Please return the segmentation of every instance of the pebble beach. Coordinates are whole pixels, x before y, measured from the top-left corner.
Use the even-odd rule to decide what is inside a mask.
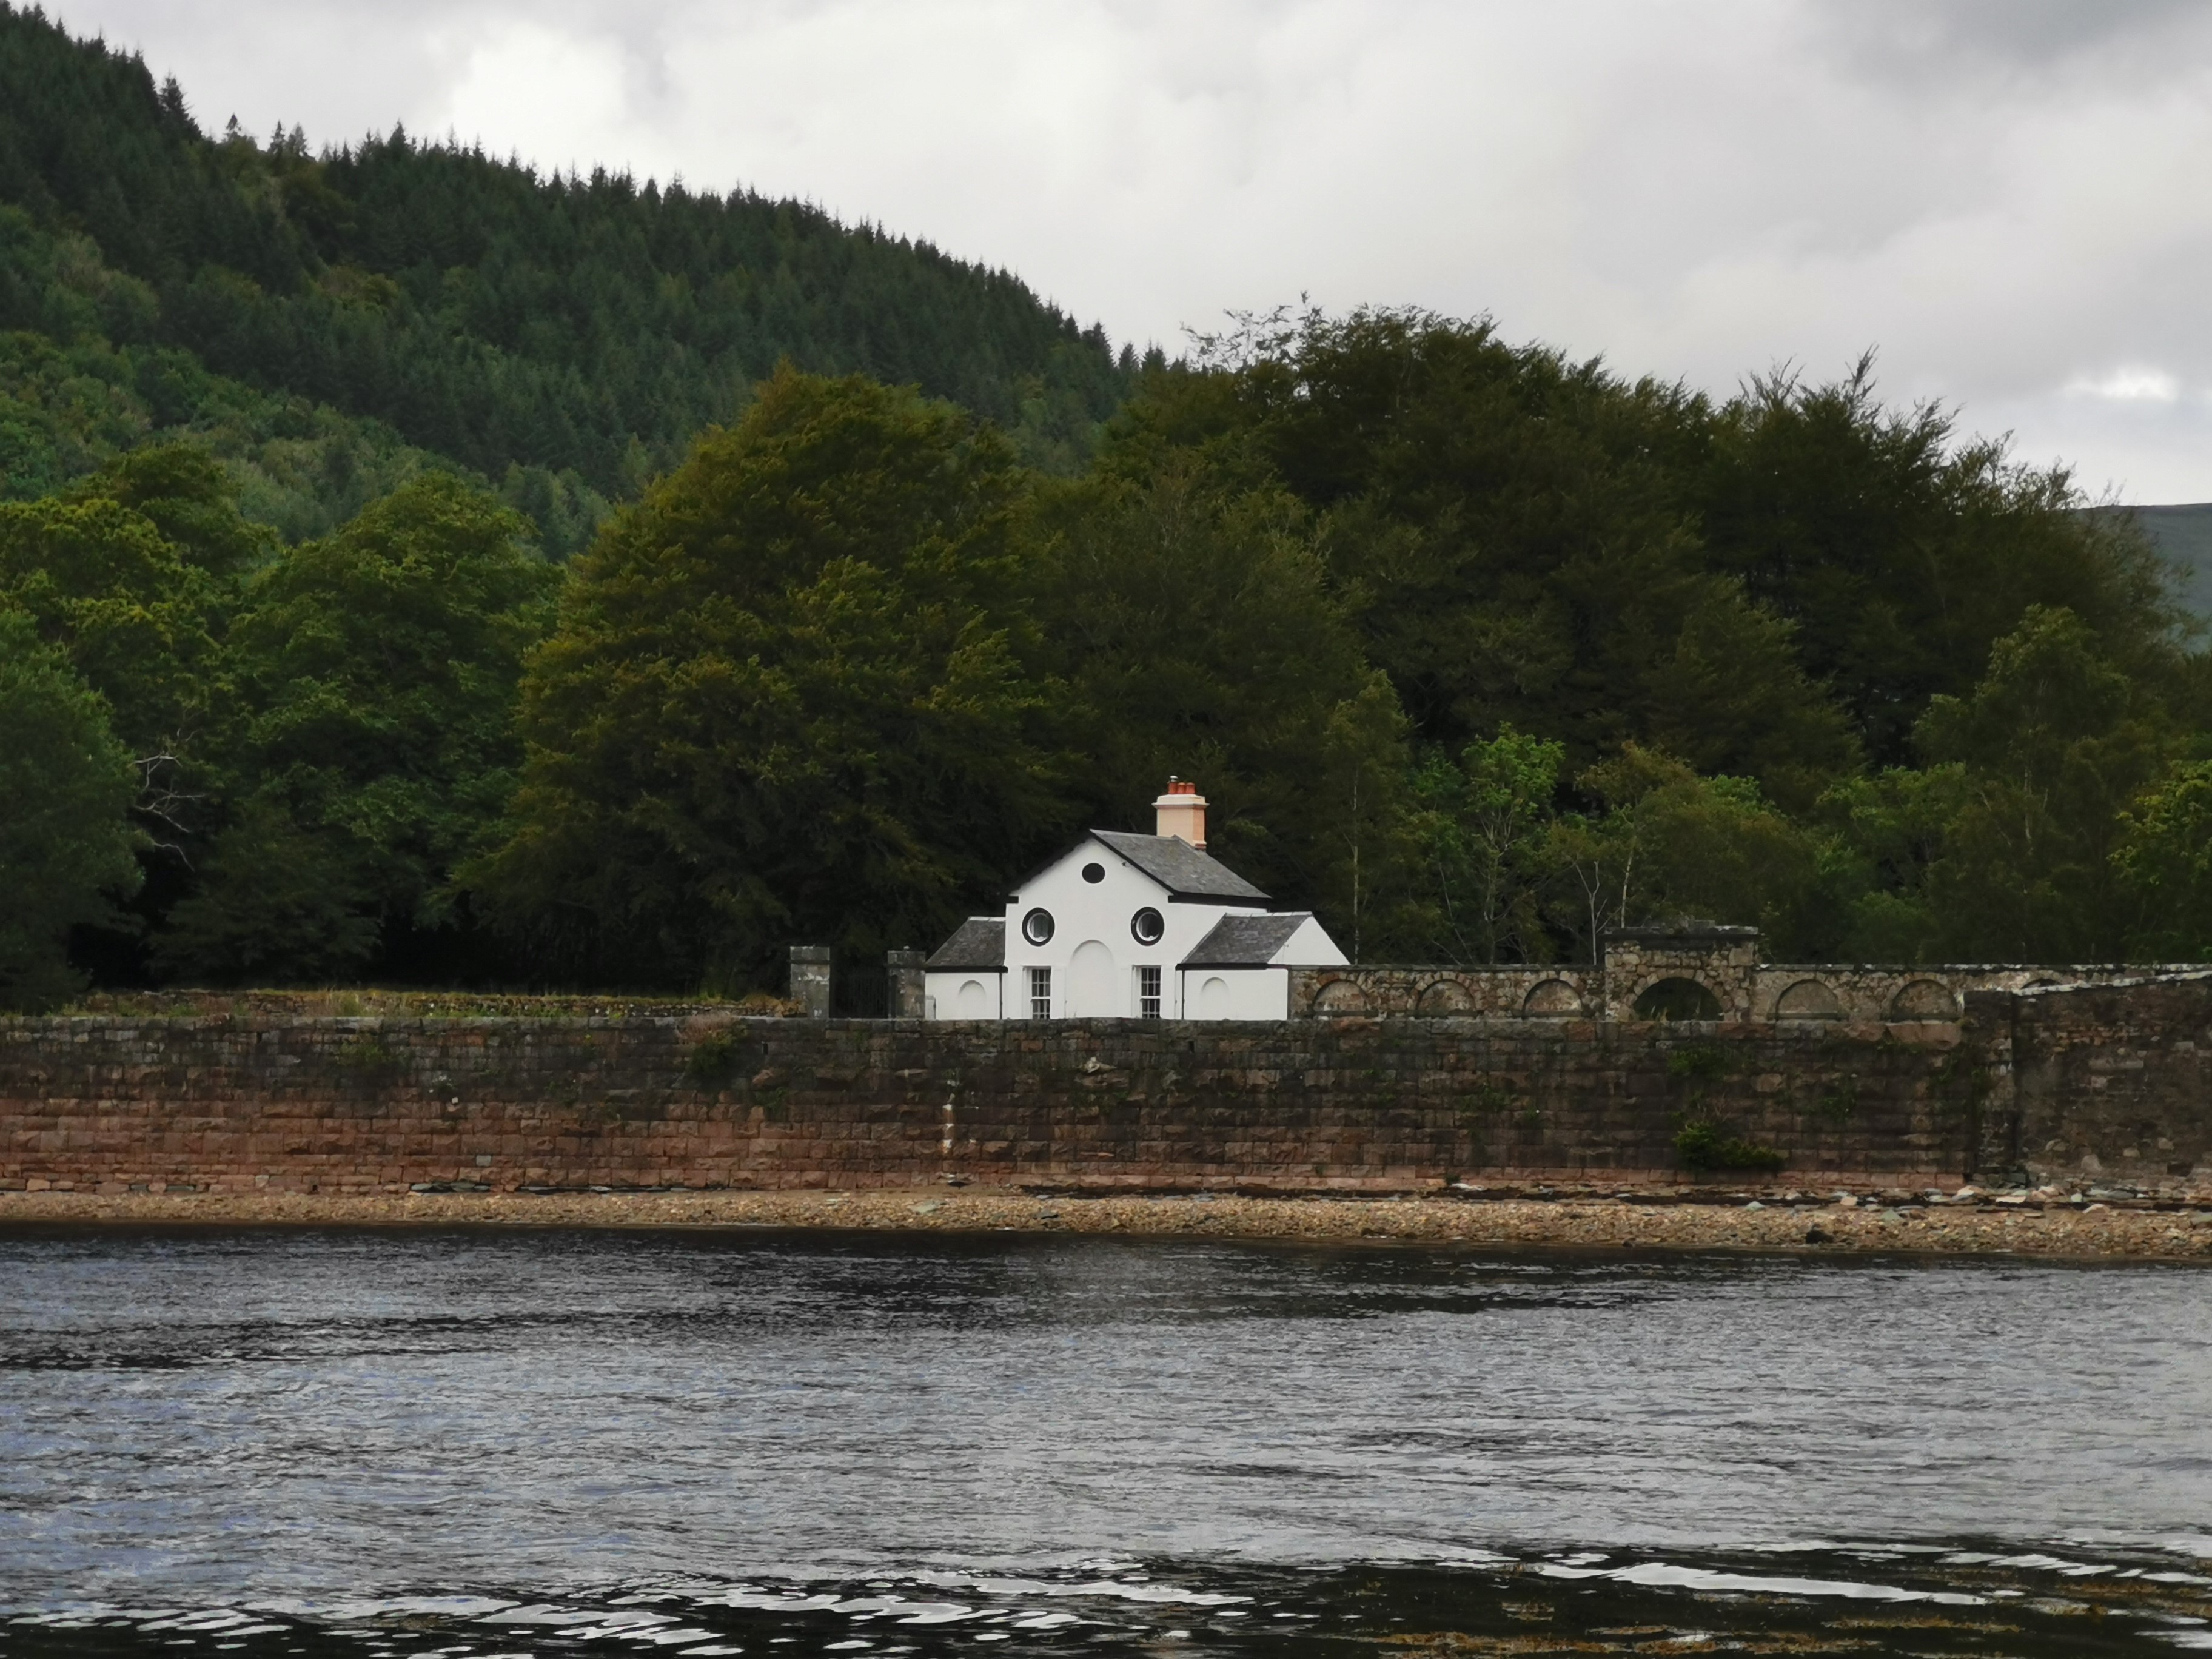
[[[263,1192],[100,1193],[52,1190],[0,1192],[0,1226],[123,1225],[843,1229],[938,1232],[1051,1231],[1258,1240],[1571,1248],[2006,1255],[2087,1260],[2212,1261],[2212,1195],[2087,1202],[2067,1194],[1781,1194],[1744,1199],[1686,1200],[1662,1193],[1495,1196],[1470,1193],[1391,1198],[1193,1194],[1073,1195],[967,1187],[847,1191],[427,1192],[341,1194]]]

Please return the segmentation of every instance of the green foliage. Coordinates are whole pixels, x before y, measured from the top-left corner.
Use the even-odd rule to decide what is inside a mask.
[[[1724,776],[1701,778],[1679,769],[1652,779],[1652,786],[1613,810],[1628,818],[1642,865],[1632,884],[1629,921],[1654,921],[1682,915],[1759,927],[1767,948],[1784,960],[1818,953],[1818,854],[1813,837],[1765,802],[1753,781]]]
[[[432,464],[431,459],[376,422],[354,419],[296,397],[263,392],[210,374],[189,352],[149,345],[117,345],[92,335],[64,341],[28,332],[0,333],[0,500],[29,500],[64,489],[143,446],[195,447],[216,460],[236,492],[242,515],[292,541],[329,532],[372,499]],[[0,246],[4,246],[11,211],[0,206]],[[510,495],[520,495],[532,480],[517,472]]]
[[[1858,1085],[1856,1078],[1846,1076],[1838,1079],[1832,1088],[1821,1093],[1814,1108],[1815,1115],[1832,1125],[1840,1126],[1847,1122],[1856,1115],[1858,1101]]]
[[[1711,1081],[1728,1073],[1731,1060],[1729,1051],[1711,1044],[1690,1044],[1670,1051],[1667,1059],[1667,1072],[1671,1079],[1695,1084]]]
[[[33,619],[42,637],[64,652],[78,672],[107,700],[118,735],[142,755],[173,742],[204,716],[204,691],[216,647],[210,633],[216,593],[210,579],[145,516],[109,498],[70,502],[52,498],[27,503],[0,503],[0,599]]]
[[[1930,901],[1945,920],[1943,943],[1963,959],[2098,960],[2122,956],[2136,915],[2112,869],[2122,811],[2164,771],[2170,748],[2165,712],[2156,699],[2120,667],[2084,622],[2069,611],[2036,609],[1991,651],[1987,673],[1969,698],[1936,698],[1919,725],[1918,741],[1929,760],[1963,766],[1970,787],[1963,808],[1947,828],[1945,854],[1930,872]]]
[[[1934,698],[1916,731],[1927,769],[1894,769],[1838,787],[1824,803],[1856,866],[1848,872],[1856,889],[1844,949],[1881,958],[2050,962],[2114,959],[2170,941],[2150,872],[2161,866],[2129,808],[2157,785],[2188,737],[2177,728],[2154,678],[2128,672],[2109,646],[2072,611],[2035,607],[1991,651],[1985,674],[1967,696]]]
[[[339,836],[314,835],[297,823],[277,799],[248,797],[216,841],[197,860],[198,884],[174,907],[152,943],[152,960],[162,975],[194,984],[327,983],[356,977],[368,966],[379,937],[379,919],[362,898],[367,883],[352,847]]]
[[[2018,629],[2032,607],[2069,610],[2139,665],[2170,657],[2171,600],[2150,546],[2125,520],[2073,513],[2074,489],[2063,470],[2037,471],[2009,461],[2001,441],[1956,438],[1949,416],[1932,404],[1892,411],[1878,401],[1869,356],[1838,383],[1814,387],[1789,374],[1766,375],[1717,412],[1691,493],[1712,568],[1741,578],[1750,598],[1792,625],[1797,661],[1848,713],[1857,738],[1877,764],[1899,765],[1914,757],[1916,722],[1935,696],[1966,695],[1999,640]]]
[[[1706,1103],[1708,1088],[1732,1069],[1733,1058],[1727,1051],[1710,1044],[1697,1043],[1674,1048],[1667,1054],[1666,1071],[1684,1104],[1675,1116],[1674,1151],[1685,1168],[1695,1171],[1735,1170],[1771,1171],[1782,1168],[1787,1160],[1784,1153],[1733,1134],[1714,1116]],[[1661,1013],[1660,1018],[1686,1017]]]
[[[948,931],[970,895],[989,891],[1070,827],[1050,695],[1024,668],[1038,647],[1016,600],[1022,583],[1012,529],[1023,481],[1004,443],[948,406],[855,379],[831,381],[781,371],[741,422],[703,438],[690,459],[615,522],[574,570],[556,631],[533,659],[521,696],[530,758],[501,845],[471,875],[506,915],[582,972],[635,982],[696,984],[717,963],[769,980],[784,942],[803,937],[867,953]]]
[[[2067,476],[2011,465],[1998,444],[1956,441],[1941,410],[1882,408],[1866,362],[1830,386],[1769,377],[1723,406],[1654,381],[1628,382],[1540,348],[1507,346],[1490,324],[1370,310],[1341,319],[1276,314],[1206,343],[1201,367],[1152,375],[1116,428],[1114,452],[1196,448],[1285,485],[1323,515],[1330,567],[1422,740],[1456,750],[1502,723],[1564,744],[1577,771],[1633,741],[1676,755],[1698,770],[1752,776],[1783,810],[1799,813],[1867,754],[1888,765],[1910,759],[1911,728],[1934,696],[1966,693],[1992,647],[2037,605],[2073,610],[2134,673],[2171,671],[2172,612],[2155,557],[2124,520],[2078,514]]]
[[[59,653],[41,642],[27,616],[0,608],[0,1009],[35,1012],[64,1000],[82,981],[69,966],[64,948],[71,927],[106,920],[112,898],[135,888],[138,876],[125,812],[137,784],[129,753],[111,732],[101,699],[76,676]]]
[[[1067,689],[1066,745],[1083,757],[1074,775],[1093,823],[1151,828],[1151,803],[1170,775],[1201,779],[1209,801],[1209,849],[1265,889],[1299,896],[1352,938],[1370,903],[1355,871],[1364,862],[1386,866],[1405,763],[1402,724],[1386,684],[1364,663],[1358,635],[1328,589],[1309,513],[1279,488],[1248,489],[1193,458],[1170,455],[1149,471],[1130,470],[1046,490],[1022,527],[1045,672]]]
[[[41,13],[0,5],[0,198],[41,240],[11,255],[0,233],[0,328],[177,350],[229,380],[381,422],[410,443],[497,481],[515,466],[599,498],[622,498],[679,459],[696,429],[732,417],[777,362],[913,383],[999,422],[1032,462],[1074,471],[1135,371],[1134,358],[1041,301],[1015,278],[789,201],[705,195],[605,173],[549,177],[456,145],[418,144],[398,130],[351,149],[312,155],[296,130],[260,144],[234,129],[216,141],[201,134],[173,82],[157,90],[141,60],[74,40]]]
[[[714,1091],[726,1087],[734,1077],[739,1062],[737,1039],[727,1030],[712,1032],[695,1042],[686,1058],[684,1073],[686,1082],[701,1090]]]
[[[2143,921],[2138,931],[2139,949],[2155,959],[2212,961],[2212,762],[2179,760],[2120,817],[2120,836],[2111,857],[2118,876]]]
[[[1430,755],[1413,776],[1415,814],[1413,829],[1436,921],[1431,948],[1450,962],[1545,961],[1551,945],[1542,923],[1541,898],[1551,872],[1546,860],[1547,838],[1565,755],[1564,744],[1523,735],[1506,724],[1494,738],[1470,743],[1455,763],[1441,754]]]
[[[388,1085],[404,1073],[405,1061],[399,1054],[375,1036],[356,1038],[340,1046],[331,1055],[332,1063],[341,1073],[359,1082],[374,1086]]]
[[[1534,962],[1595,955],[1606,927],[1695,915],[1759,926],[1774,957],[2049,959],[2212,953],[2212,657],[2190,652],[2150,549],[2124,514],[2084,513],[2064,471],[2022,468],[1932,407],[1884,408],[1865,361],[1832,385],[1768,375],[1725,403],[1502,338],[1492,324],[1383,310],[1248,318],[1181,365],[1115,354],[1009,276],[790,204],[530,170],[399,133],[314,155],[298,132],[210,138],[141,63],[0,0],[0,605],[38,663],[0,745],[60,764],[22,725],[39,697],[95,711],[112,735],[53,752],[128,754],[138,784],[85,842],[95,864],[134,844],[148,877],[118,920],[64,883],[78,957],[109,979],[564,976],[686,986],[771,982],[794,939],[864,954],[935,938],[1085,822],[1139,826],[1168,773],[1199,779],[1212,802],[1212,848],[1290,907],[1311,906],[1355,956]]]
[[[1686,1169],[1706,1172],[1723,1170],[1772,1172],[1785,1167],[1788,1160],[1784,1152],[1729,1134],[1723,1127],[1709,1118],[1697,1117],[1682,1124],[1674,1138],[1674,1151]]]
[[[1205,343],[1205,368],[1153,375],[1116,430],[1113,453],[1194,447],[1284,484],[1324,517],[1329,568],[1421,739],[1452,752],[1504,724],[1565,744],[1571,766],[1591,765],[1629,738],[1671,748],[1711,769],[1749,772],[1778,792],[1809,799],[1818,780],[1850,769],[1855,756],[1845,722],[1795,660],[1790,629],[1705,557],[1688,494],[1708,442],[1711,413],[1701,398],[1649,380],[1631,384],[1542,349],[1507,347],[1488,322],[1462,323],[1418,313],[1361,312],[1342,319],[1275,316]]]
[[[1420,923],[1420,907],[1407,891],[1410,860],[1405,806],[1406,720],[1387,680],[1372,673],[1355,697],[1336,704],[1317,751],[1301,773],[1322,803],[1335,830],[1324,846],[1332,857],[1313,889],[1278,888],[1278,902],[1311,902],[1324,921],[1342,935],[1354,961],[1370,960],[1370,941],[1378,942],[1385,957]]]
[[[1915,963],[1939,958],[1941,921],[1929,902],[1929,874],[1944,853],[1948,826],[1966,809],[1971,787],[1963,765],[1944,764],[1917,771],[1899,767],[1844,781],[1828,791],[1820,806],[1834,835],[1829,858],[1842,933],[1837,952],[1841,959]]]
[[[1491,1083],[1463,1097],[1458,1104],[1458,1115],[1462,1121],[1479,1132],[1483,1121],[1512,1113],[1516,1104],[1514,1095],[1501,1086]]]
[[[68,494],[78,500],[109,500],[143,517],[187,563],[220,581],[234,579],[270,561],[277,542],[267,526],[250,521],[240,510],[237,487],[221,463],[205,450],[185,443],[149,445],[112,458],[94,476],[77,481]]]
[[[381,942],[388,951],[410,931],[447,929],[456,922],[451,874],[507,800],[520,756],[509,717],[524,656],[549,623],[556,575],[526,542],[521,518],[450,477],[430,474],[374,504],[335,536],[284,552],[249,582],[225,653],[234,707],[224,747],[235,822],[217,836],[196,893],[177,908],[159,952],[172,970],[216,979],[320,980],[359,969]]]
[[[1685,613],[1670,651],[1645,676],[1652,705],[1644,723],[1650,744],[1702,773],[1741,774],[1751,787],[1792,811],[1808,808],[1830,781],[1856,769],[1860,748],[1844,715],[1807,672],[1796,653],[1796,626],[1747,598],[1735,582],[1710,582]]]
[[[1585,770],[1577,784],[1601,810],[1559,817],[1547,830],[1547,857],[1561,875],[1553,890],[1553,914],[1559,928],[1577,941],[1577,952],[1593,960],[1594,943],[1605,927],[1692,917],[1762,928],[1769,949],[1784,960],[1816,954],[1823,915],[1820,846],[1814,836],[1766,803],[1753,781],[1727,776],[1701,777],[1676,759],[1630,744],[1614,759]]]

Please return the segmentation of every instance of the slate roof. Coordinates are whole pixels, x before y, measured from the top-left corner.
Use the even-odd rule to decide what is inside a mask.
[[[932,970],[1003,969],[1005,962],[1005,922],[1003,917],[973,917],[964,921],[949,939],[927,959],[926,968]]]
[[[1302,924],[1311,919],[1310,913],[1275,913],[1255,915],[1224,915],[1184,959],[1183,966],[1253,967],[1268,965]]]
[[[1206,854],[1177,837],[1094,830],[1091,837],[1120,854],[1167,890],[1172,897],[1265,903],[1269,896]]]

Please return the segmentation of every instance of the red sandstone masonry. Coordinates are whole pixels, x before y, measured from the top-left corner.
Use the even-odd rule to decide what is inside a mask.
[[[1510,1020],[1346,1020],[1224,1026],[1109,1021],[998,1025],[665,1017],[439,1019],[295,1018],[251,1014],[0,1021],[0,1184],[360,1192],[459,1182],[491,1186],[757,1188],[908,1186],[946,1176],[1052,1187],[1402,1191],[1444,1182],[1675,1179],[1674,1133],[1686,1115],[1709,1115],[1735,1136],[1788,1154],[1787,1180],[1947,1184],[1960,1178],[1984,1139],[1976,1115],[1990,1069],[1956,1024],[1656,1024]]]
[[[1988,1075],[1978,1162],[1992,1170],[2020,1170],[2034,1179],[2083,1184],[2106,1179],[2154,1187],[2212,1168],[2212,972],[2164,975],[2125,985],[2024,992],[2014,996],[1969,996],[1969,1018],[1989,1035],[1981,1047]]]

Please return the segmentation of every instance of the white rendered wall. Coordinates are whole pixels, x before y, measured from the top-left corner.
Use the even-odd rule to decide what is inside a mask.
[[[1274,954],[1272,961],[1289,966],[1314,967],[1348,965],[1349,960],[1315,917],[1309,916]]]
[[[1178,964],[1226,914],[1264,914],[1265,903],[1173,902],[1161,886],[1104,845],[1087,839],[1029,884],[1006,911],[1005,1018],[1030,1018],[1030,967],[1052,969],[1051,1018],[1138,1018],[1136,968],[1148,963],[1160,969],[1164,1018],[1198,1018],[1181,1006]],[[1132,918],[1146,906],[1159,911],[1166,929],[1158,943],[1146,947],[1132,935]],[[1040,947],[1022,936],[1022,918],[1036,907],[1048,910],[1055,920],[1054,937]],[[1096,884],[1085,882],[1080,872],[1087,863],[1101,866],[1104,878]],[[1282,1005],[1287,1008],[1286,978]],[[938,1018],[948,1017],[940,1003]]]
[[[931,970],[926,975],[926,1017],[931,1019],[1001,1019],[1001,999],[1006,975],[994,971],[958,970]]]
[[[1176,976],[1184,982],[1182,997],[1189,1018],[1203,1020],[1283,1020],[1289,1017],[1289,970],[1285,968],[1240,969],[1202,966],[1183,969]]]

